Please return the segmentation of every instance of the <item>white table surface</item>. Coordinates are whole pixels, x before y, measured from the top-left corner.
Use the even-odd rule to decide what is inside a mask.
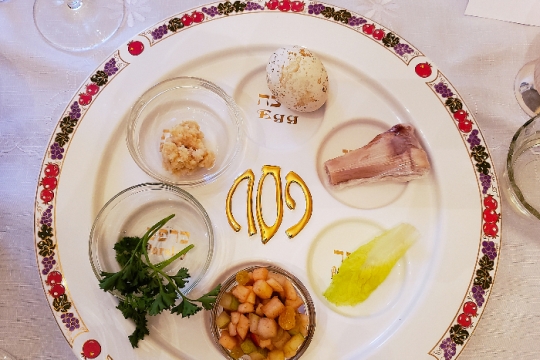
[[[33,23],[32,0],[8,0],[0,3],[0,347],[13,354],[16,359],[78,359],[63,337],[47,303],[37,270],[33,233],[34,198],[42,159],[52,132],[63,110],[82,83],[108,55],[133,36],[164,18],[206,3],[202,0],[126,0],[127,15],[121,29],[110,41],[94,50],[80,53],[62,52],[48,45],[39,35]],[[540,56],[540,28],[464,15],[467,0],[332,0],[332,4],[363,14],[388,27],[415,46],[436,64],[457,89],[467,105],[473,112],[488,145],[500,180],[508,146],[514,131],[528,118],[517,103],[512,90],[515,76],[523,64]],[[503,203],[502,246],[496,279],[483,317],[459,359],[540,359],[540,238],[535,236],[540,228],[540,222],[525,219],[515,213],[505,199]],[[125,0],[111,0],[121,3]]]

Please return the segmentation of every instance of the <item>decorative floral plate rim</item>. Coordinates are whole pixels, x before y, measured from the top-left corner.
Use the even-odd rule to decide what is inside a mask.
[[[217,2],[189,10],[168,18],[136,36],[99,66],[87,80],[65,110],[53,133],[41,166],[35,204],[35,247],[39,272],[46,296],[55,318],[65,338],[72,348],[80,335],[83,339],[73,351],[89,359],[98,358],[102,352],[101,339],[93,338],[75,305],[64,277],[61,260],[57,250],[58,240],[56,236],[56,195],[62,170],[63,160],[82,120],[94,101],[116,77],[140,55],[154,46],[197,25],[227,17],[264,12],[286,13],[319,18],[351,29],[381,46],[400,60],[429,87],[447,111],[466,147],[477,178],[482,212],[482,228],[480,232],[475,269],[460,306],[455,311],[455,317],[449,321],[446,331],[427,353],[438,359],[452,359],[458,357],[475,329],[485,308],[485,303],[490,295],[497,269],[501,242],[500,198],[497,179],[486,144],[475,120],[458,93],[447,78],[417,49],[387,28],[351,11],[320,2],[286,1],[268,0],[270,1],[251,1]],[[112,359],[108,354],[102,355]],[[422,61],[412,61],[418,58]]]

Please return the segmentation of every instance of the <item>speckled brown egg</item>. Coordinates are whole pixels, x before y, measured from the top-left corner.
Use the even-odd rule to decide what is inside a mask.
[[[278,49],[270,57],[267,67],[267,83],[270,90],[274,96],[278,101],[289,109],[301,112],[309,112],[317,110],[326,102],[328,93],[328,77],[327,72],[323,64],[312,52],[305,48],[298,46],[291,46]]]

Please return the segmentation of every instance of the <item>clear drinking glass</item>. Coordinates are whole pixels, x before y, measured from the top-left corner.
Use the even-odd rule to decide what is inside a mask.
[[[529,120],[517,130],[512,140],[508,151],[506,168],[504,174],[505,183],[503,188],[515,209],[527,217],[540,219],[540,114]]]
[[[35,0],[34,7],[34,22],[41,35],[52,45],[63,50],[74,51],[82,51],[91,49],[103,43],[114,35],[122,23],[124,12],[123,5],[119,5],[117,10],[111,11],[110,7],[114,2],[110,0]]]
[[[540,96],[539,92],[540,84],[540,57],[539,59],[526,63],[517,74],[514,85],[514,90],[517,101],[525,112],[532,117],[539,113],[540,113]]]

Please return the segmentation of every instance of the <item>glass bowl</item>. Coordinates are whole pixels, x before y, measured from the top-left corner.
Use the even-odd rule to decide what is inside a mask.
[[[139,167],[153,178],[165,183],[182,186],[192,186],[204,184],[214,181],[229,168],[238,155],[242,146],[243,130],[243,119],[239,108],[231,97],[216,85],[203,79],[191,77],[177,77],[162,82],[147,90],[137,101],[133,107],[128,121],[127,138],[127,143],[130,154]],[[209,168],[200,167],[189,174],[175,174],[165,169],[162,158],[161,145],[168,135],[170,129],[187,120],[195,121],[204,135],[203,141],[206,147],[215,154],[215,163]]]
[[[121,268],[115,257],[116,253],[113,248],[116,242],[126,236],[135,236],[142,237],[150,227],[171,214],[176,214],[148,242],[148,252],[150,261],[155,264],[168,259],[190,244],[195,245],[188,253],[174,261],[163,269],[169,274],[175,274],[180,268],[185,267],[189,270],[190,277],[188,283],[182,290],[185,295],[196,286],[205,274],[212,260],[214,245],[214,233],[208,214],[198,201],[186,191],[170,185],[158,183],[144,183],[124,190],[116,195],[105,204],[95,219],[90,235],[89,246],[89,254],[92,268],[97,279],[102,280],[101,272],[118,272]],[[112,292],[115,296],[122,298],[119,293]]]
[[[526,217],[533,219],[540,219],[540,121],[540,114],[529,120],[519,128],[513,137],[510,144],[507,156],[506,168],[503,175],[504,183],[503,189],[514,209]]]
[[[226,280],[222,284],[221,290],[217,297],[215,306],[212,310],[210,316],[210,326],[212,337],[216,345],[225,358],[230,359],[235,359],[227,349],[220,345],[219,340],[222,330],[216,324],[216,319],[223,310],[223,308],[220,303],[225,293],[230,292],[238,284],[236,280],[236,274],[240,271],[244,270],[249,272],[262,267],[267,268],[269,272],[273,272],[283,276],[291,282],[298,296],[302,299],[303,303],[298,309],[299,313],[307,315],[308,319],[307,335],[302,344],[298,349],[295,355],[285,359],[290,360],[299,359],[308,348],[312,340],[316,325],[316,314],[314,304],[308,291],[298,278],[282,268],[276,266],[264,264],[259,264],[240,269],[236,271]],[[240,359],[251,359],[250,355],[243,355]],[[275,293],[271,297],[279,294]],[[274,320],[278,321],[278,317]]]

